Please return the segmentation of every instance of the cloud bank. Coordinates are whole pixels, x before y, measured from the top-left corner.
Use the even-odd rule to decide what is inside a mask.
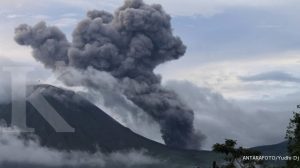
[[[226,139],[235,139],[243,146],[251,147],[260,145],[275,144],[284,141],[285,130],[288,124],[288,119],[292,113],[292,111],[286,111],[286,107],[279,107],[278,105],[283,103],[274,103],[269,104],[265,102],[261,103],[258,102],[254,103],[253,102],[243,106],[245,109],[240,108],[237,104],[242,105],[242,103],[227,100],[222,95],[207,88],[201,88],[189,82],[179,81],[170,81],[166,83],[166,87],[175,91],[182,99],[190,107],[195,111],[195,128],[201,128],[202,132],[207,136],[207,138],[204,144],[205,149],[210,149],[214,143],[222,143]]]
[[[81,167],[100,167],[121,166],[126,167],[148,165],[153,165],[161,162],[160,161],[145,154],[145,151],[131,151],[115,152],[108,154],[97,152],[93,154],[88,153],[79,151],[60,151],[44,147],[41,146],[36,138],[33,137],[29,139],[25,140],[22,137],[22,135],[17,129],[13,128],[4,127],[0,126],[0,166],[9,163],[18,164],[18,163],[26,165],[26,164],[39,166],[58,167],[62,166]]]

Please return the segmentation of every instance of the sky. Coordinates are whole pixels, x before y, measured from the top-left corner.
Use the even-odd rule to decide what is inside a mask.
[[[180,37],[188,48],[185,56],[178,60],[161,65],[154,71],[161,75],[164,85],[178,93],[182,98],[195,112],[195,126],[205,134],[207,138],[205,148],[209,149],[214,142],[221,142],[226,138],[232,138],[240,141],[241,145],[252,146],[276,143],[284,141],[285,131],[292,113],[300,99],[300,30],[300,2],[295,0],[172,0],[145,0],[146,3],[158,3],[162,4],[167,13],[171,14],[174,33]],[[48,74],[31,56],[31,48],[17,45],[14,41],[14,28],[22,23],[33,24],[43,20],[48,24],[57,26],[66,34],[70,41],[73,29],[80,20],[84,18],[86,11],[94,9],[102,9],[112,12],[124,2],[120,0],[54,0],[50,1],[42,0],[38,1],[28,0],[0,0],[0,61],[8,60],[18,62],[23,62],[41,69],[39,73]],[[149,138],[158,136],[150,134]],[[6,63],[0,63],[2,67]]]

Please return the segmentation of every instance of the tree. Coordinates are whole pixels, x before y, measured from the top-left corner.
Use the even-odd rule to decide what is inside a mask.
[[[225,154],[225,160],[227,163],[228,164],[224,167],[227,168],[236,168],[237,165],[242,168],[255,168],[255,165],[262,164],[262,162],[257,160],[250,160],[252,159],[246,160],[242,160],[243,156],[257,156],[261,155],[261,153],[257,151],[240,147],[236,148],[236,146],[237,142],[235,140],[227,139],[226,139],[224,144],[220,144],[218,143],[214,145],[213,146],[213,151],[220,153]]]
[[[288,141],[288,154],[291,156],[300,156],[300,113],[295,111],[293,116],[291,120],[290,118],[290,122],[286,132],[286,138]],[[287,168],[299,168],[300,166],[300,162],[295,160],[288,160],[287,163]],[[298,104],[297,108],[300,108]]]

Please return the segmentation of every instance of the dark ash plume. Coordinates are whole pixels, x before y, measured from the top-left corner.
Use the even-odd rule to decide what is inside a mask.
[[[193,111],[183,104],[175,93],[162,87],[160,76],[156,75],[153,71],[158,65],[168,61],[177,59],[184,55],[186,49],[179,37],[174,36],[172,32],[172,28],[170,23],[171,17],[165,13],[160,5],[150,5],[144,4],[142,0],[127,0],[124,5],[117,10],[114,15],[104,11],[98,11],[96,10],[88,12],[87,18],[80,22],[73,33],[73,41],[69,44],[64,36],[57,28],[51,27],[46,27],[43,22],[33,27],[22,25],[16,29],[16,41],[22,45],[29,45],[33,48],[34,56],[37,60],[45,64],[46,67],[53,68],[56,61],[63,61],[69,66],[74,67],[80,70],[86,70],[89,66],[100,71],[108,72],[118,80],[126,97],[141,108],[160,124],[161,130],[165,143],[170,146],[182,148],[199,148],[202,137],[195,132],[193,125],[194,116]]]
[[[47,27],[45,22],[41,22],[33,27],[31,27],[25,24],[20,25],[19,27],[15,29],[15,39],[18,44],[23,45],[30,45],[33,49],[33,55],[36,60],[42,62],[46,67],[50,68],[54,68],[56,62],[61,61],[68,63],[67,51],[70,45],[65,36],[63,32],[62,32],[56,27]]]

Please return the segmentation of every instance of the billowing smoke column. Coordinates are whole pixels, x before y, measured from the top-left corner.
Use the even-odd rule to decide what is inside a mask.
[[[124,5],[117,10],[114,15],[104,11],[98,11],[96,10],[88,12],[87,18],[80,22],[73,33],[73,40],[70,44],[63,33],[55,27],[47,27],[44,21],[32,27],[25,25],[20,25],[16,30],[15,40],[22,45],[30,45],[33,49],[33,55],[36,60],[42,62],[47,68],[54,68],[57,61],[63,61],[67,65],[80,70],[84,70],[91,67],[97,70],[107,72],[119,80],[126,97],[150,115],[160,125],[163,138],[166,144],[173,147],[199,149],[201,137],[195,131],[193,127],[193,121],[194,117],[193,112],[182,103],[176,94],[171,91],[164,89],[161,85],[161,80],[159,76],[155,75],[153,71],[158,65],[171,60],[177,59],[185,53],[186,48],[180,39],[172,34],[172,30],[170,22],[171,18],[168,14],[166,14],[160,5],[150,5],[144,4],[142,0],[127,0]]]

